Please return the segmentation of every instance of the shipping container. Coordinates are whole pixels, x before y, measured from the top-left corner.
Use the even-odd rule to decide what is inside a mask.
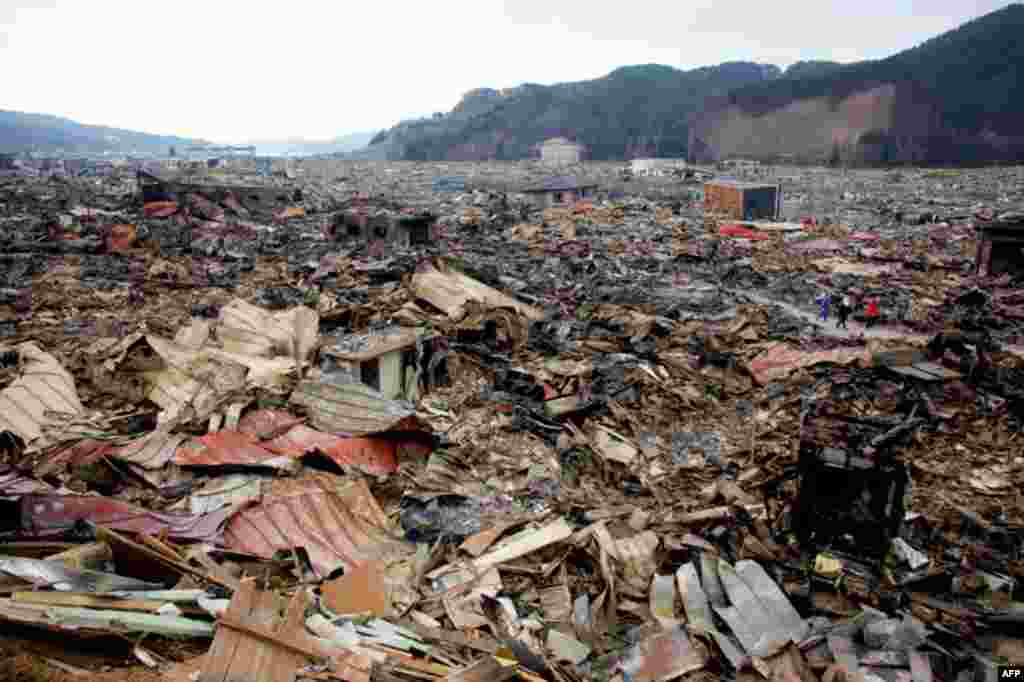
[[[781,189],[779,185],[745,183],[719,180],[704,184],[704,203],[706,212],[720,215],[726,218],[737,220],[777,220],[781,205]]]

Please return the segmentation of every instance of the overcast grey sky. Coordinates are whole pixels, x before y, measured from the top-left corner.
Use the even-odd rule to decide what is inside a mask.
[[[0,0],[0,108],[61,115],[88,123],[231,142],[292,136],[321,139],[345,133],[386,128],[407,117],[451,110],[464,92],[477,87],[505,88],[527,82],[550,83],[597,78],[622,65],[658,63],[686,69],[740,59],[784,66],[803,59],[826,59],[844,62],[885,57],[1010,3],[1003,0],[779,0],[770,3],[747,0],[633,0],[605,3],[577,0],[442,0],[431,2],[296,0],[274,2],[223,0]]]

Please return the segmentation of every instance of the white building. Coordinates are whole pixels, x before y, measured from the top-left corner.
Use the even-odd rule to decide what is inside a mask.
[[[576,164],[580,162],[583,150],[581,146],[565,138],[559,137],[546,140],[541,146],[541,159],[543,163],[560,164]]]

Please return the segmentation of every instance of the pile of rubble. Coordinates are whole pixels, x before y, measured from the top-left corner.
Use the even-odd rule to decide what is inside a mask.
[[[1017,443],[1024,423],[1024,378],[1015,274],[976,274],[974,222],[898,228],[888,223],[704,223],[699,202],[601,198],[541,211],[516,194],[468,190],[417,202],[361,195],[340,182],[257,189],[240,184],[201,186],[145,175],[90,184],[15,178],[0,184],[3,279],[0,286],[0,576],[7,677],[200,680],[671,680],[993,680],[999,665],[1024,663],[1019,585],[1024,508],[1011,483],[1024,469]],[[822,290],[881,298],[886,312],[909,300],[913,311],[846,332],[814,318]],[[98,637],[106,653],[98,660],[82,653]]]

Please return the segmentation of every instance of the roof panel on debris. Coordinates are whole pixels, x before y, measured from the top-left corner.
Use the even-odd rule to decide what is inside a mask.
[[[588,188],[596,187],[597,183],[586,181],[581,181],[572,176],[556,176],[544,180],[540,185],[523,190],[526,193],[547,192],[570,191]]]
[[[440,267],[425,262],[417,269],[412,281],[413,290],[416,296],[427,301],[453,318],[458,317],[463,311],[466,304],[471,301],[478,301],[490,307],[499,308],[511,308],[528,319],[537,320],[544,318],[542,311],[515,299],[450,268]]]
[[[165,532],[173,539],[208,542],[217,545],[226,521],[235,513],[235,509],[224,509],[208,515],[199,515],[164,513],[144,509],[109,497],[77,495],[27,495],[20,499],[20,531],[28,537],[39,538],[59,536],[73,529],[83,521],[122,532],[155,535]]]
[[[11,349],[18,354],[23,365],[20,376],[0,393],[0,431],[12,431],[29,444],[43,437],[45,428],[68,420],[81,412],[83,408],[76,390],[74,379],[53,356],[43,351],[34,343],[28,342]]]
[[[351,568],[404,545],[397,537],[388,519],[363,480],[347,481],[326,474],[278,484],[259,505],[243,511],[230,521],[225,532],[226,545],[233,550],[267,558],[273,557],[276,552],[301,547],[308,552],[313,567],[325,577],[339,567]]]
[[[299,465],[293,458],[280,455],[261,446],[258,440],[249,434],[225,429],[189,440],[178,448],[174,456],[174,463],[185,466],[248,466],[263,467],[282,470],[297,470]]]
[[[312,424],[322,431],[341,435],[362,436],[397,431],[421,429],[415,415],[415,410],[411,404],[387,399],[379,392],[362,384],[333,384],[308,381],[299,384],[289,399],[293,404],[303,406],[309,411]]]

